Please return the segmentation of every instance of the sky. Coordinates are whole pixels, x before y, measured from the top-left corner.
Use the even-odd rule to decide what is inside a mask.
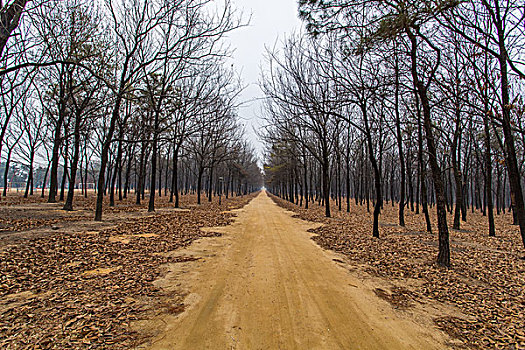
[[[234,51],[231,63],[242,79],[243,85],[247,87],[242,93],[239,99],[243,103],[239,110],[239,114],[246,130],[246,137],[258,152],[259,156],[263,154],[264,146],[258,139],[254,130],[260,128],[261,122],[260,118],[262,107],[260,99],[263,95],[258,85],[261,72],[261,67],[264,63],[266,48],[278,47],[285,37],[299,30],[301,23],[297,16],[297,0],[232,0],[233,6],[243,13],[246,19],[251,17],[250,24],[235,31],[228,36],[231,46]]]

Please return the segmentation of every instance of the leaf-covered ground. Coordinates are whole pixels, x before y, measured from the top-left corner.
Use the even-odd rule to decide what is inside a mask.
[[[271,196],[277,204],[296,213],[302,219],[325,223],[322,227],[311,231],[316,234],[313,239],[321,246],[344,254],[350,262],[363,265],[367,273],[392,281],[398,281],[400,285],[410,285],[409,289],[399,288],[388,291],[377,289],[375,294],[390,301],[394,307],[410,307],[413,303],[434,300],[457,307],[464,316],[460,317],[448,315],[443,310],[443,316],[434,319],[437,326],[453,337],[462,341],[465,347],[484,349],[525,349],[525,262],[522,258],[525,254],[517,226],[511,226],[512,219],[509,214],[496,216],[496,237],[488,237],[487,218],[478,213],[468,213],[467,222],[462,222],[460,231],[450,230],[452,265],[449,269],[439,268],[435,262],[437,254],[437,235],[425,233],[424,216],[406,210],[406,227],[397,226],[397,208],[386,203],[380,219],[380,240],[372,237],[372,213],[368,213],[365,206],[357,206],[352,202],[350,213],[346,213],[344,205],[340,213],[333,204],[333,218],[324,218],[324,209],[315,203],[307,210],[276,197]],[[436,230],[435,209],[431,208],[431,218]]]
[[[39,195],[31,196],[23,199],[22,192],[11,192],[5,197],[0,197],[0,236],[2,232],[18,232],[30,229],[48,226],[67,221],[73,222],[94,218],[95,200],[95,192],[89,192],[87,197],[79,193],[75,194],[74,205],[74,211],[62,211],[63,201],[59,201],[56,203],[47,203],[47,195],[43,198]],[[147,194],[141,201],[141,204],[137,205],[135,194],[131,195],[118,201],[118,195],[115,196],[115,205],[110,207],[108,196],[104,197],[104,217],[112,214],[133,213],[147,210],[149,198]],[[169,196],[164,195],[160,197],[156,196],[156,208],[168,208],[173,207],[173,203],[169,203]],[[184,203],[191,206],[196,205],[196,196],[184,196]],[[208,201],[204,197],[203,202]]]
[[[6,232],[22,231],[45,225],[57,225],[54,230],[32,235],[30,231],[25,232],[23,237],[16,240],[0,238],[0,349],[79,349],[83,348],[126,349],[142,343],[141,335],[133,331],[130,326],[131,322],[144,316],[149,310],[156,309],[171,313],[181,312],[184,308],[182,296],[170,295],[154,286],[153,281],[160,276],[163,264],[189,258],[170,258],[165,253],[187,246],[196,239],[217,234],[203,232],[199,228],[226,225],[231,222],[233,215],[222,211],[242,207],[252,199],[252,195],[224,200],[220,207],[216,201],[196,207],[194,196],[185,196],[181,205],[189,210],[181,211],[166,209],[154,215],[139,214],[134,218],[116,221],[115,225],[97,231],[81,231],[67,228],[72,220],[86,220],[82,217],[55,214],[58,218],[34,218],[34,214],[4,220],[2,230]],[[130,203],[124,203],[112,211],[144,211],[143,206],[135,206]],[[84,210],[92,205],[93,198],[77,201],[77,208]],[[13,210],[26,203],[19,199],[12,199],[8,206]],[[159,207],[170,207],[166,197],[159,201]]]

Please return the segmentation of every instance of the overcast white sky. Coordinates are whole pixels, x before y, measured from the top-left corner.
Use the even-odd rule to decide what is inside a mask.
[[[261,97],[262,93],[257,84],[260,77],[261,67],[264,63],[265,47],[273,47],[277,41],[279,45],[284,36],[299,30],[301,23],[297,16],[297,0],[232,0],[235,7],[240,11],[244,12],[245,18],[251,17],[250,25],[239,29],[230,35],[229,39],[234,50],[232,62],[236,71],[241,74],[243,82],[247,87],[240,97],[241,101],[248,101],[240,108],[239,113],[246,126],[247,137],[259,153],[262,154],[263,146],[258,140],[253,130],[260,127],[260,122],[257,117],[261,115],[261,101],[252,101]]]

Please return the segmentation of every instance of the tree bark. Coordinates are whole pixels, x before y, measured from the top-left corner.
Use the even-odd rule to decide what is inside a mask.
[[[330,206],[330,184],[329,175],[330,177],[329,170],[329,163],[328,150],[324,149],[323,152],[322,176],[322,186],[325,209],[325,217],[331,217]]]
[[[498,19],[496,24],[498,32],[499,55],[498,59],[501,73],[501,89],[502,111],[502,126],[504,137],[506,162],[511,192],[511,196],[519,226],[523,245],[525,246],[525,207],[521,183],[521,178],[518,165],[514,140],[511,125],[509,89],[507,63],[507,53],[505,45],[505,35],[499,9],[499,2],[496,2],[497,10],[496,12]]]
[[[0,57],[1,57],[9,39],[13,31],[18,27],[19,21],[27,3],[30,1],[28,0],[16,0],[9,5],[6,4],[4,8],[1,9],[0,16],[0,25],[2,29],[0,32]]]
[[[63,64],[61,67],[59,89],[59,95],[58,118],[55,127],[53,141],[52,159],[51,164],[50,182],[48,198],[48,203],[55,203],[58,189],[58,177],[59,152],[62,142],[61,133],[63,124],[65,119],[65,87],[64,89],[65,82],[63,77],[65,73],[65,68]]]
[[[406,173],[404,156],[403,147],[403,143],[401,129],[401,125],[399,109],[399,71],[397,51],[396,49],[395,66],[395,113],[396,135],[398,150],[400,165],[400,172],[401,180],[400,187],[399,210],[399,225],[403,227],[405,226],[404,213],[405,204],[406,188]]]
[[[31,149],[30,152],[29,166],[28,175],[25,192],[24,194],[24,198],[28,198],[29,192],[30,191],[32,196],[33,194],[33,177],[34,157],[35,153],[34,149]]]
[[[374,150],[369,122],[368,119],[367,109],[366,105],[362,105],[361,108],[362,111],[365,129],[365,134],[367,141],[368,150],[370,163],[371,163],[374,174],[374,181],[376,196],[373,215],[373,237],[379,238],[379,217],[383,203],[382,193],[381,178],[380,170],[376,159],[374,155]]]
[[[103,143],[102,149],[100,169],[99,174],[97,186],[97,197],[95,215],[95,221],[102,221],[103,204],[104,192],[106,170],[109,157],[109,151],[111,144],[113,140],[113,136],[121,105],[123,97],[123,93],[118,95],[117,96],[115,106],[113,110],[109,128],[105,139]],[[124,89],[123,83],[122,81],[120,90],[123,91]]]
[[[491,143],[489,123],[487,119],[488,117],[487,112],[483,117],[485,138],[484,142],[485,150],[484,158],[485,164],[485,183],[486,199],[488,215],[489,229],[489,236],[494,237],[495,235],[495,228],[493,208],[492,179]],[[488,104],[486,104],[485,109],[488,113]]]
[[[197,204],[201,205],[201,197],[202,181],[202,177],[204,172],[204,168],[201,166],[199,166],[197,184]]]
[[[44,176],[43,182],[42,185],[41,198],[44,198],[45,196],[45,190],[47,181],[47,177],[49,172],[50,167],[50,163],[48,163]]]
[[[427,89],[423,83],[419,80],[417,69],[417,38],[408,27],[406,31],[409,37],[411,44],[410,57],[411,55],[411,72],[415,89],[418,92],[423,110],[424,126],[426,136],[429,161],[431,167],[434,184],[434,191],[436,199],[436,207],[438,222],[439,244],[439,251],[437,261],[440,266],[450,267],[450,258],[449,235],[446,217],[445,199],[443,181],[440,167],[438,163],[435,142],[432,128],[431,111],[430,102],[427,95]]]
[[[78,165],[80,153],[80,144],[81,140],[80,135],[80,127],[82,118],[81,115],[77,115],[76,117],[74,129],[74,148],[73,159],[71,164],[71,168],[69,180],[68,192],[65,204],[62,210],[73,211],[74,189],[76,181],[76,176]]]

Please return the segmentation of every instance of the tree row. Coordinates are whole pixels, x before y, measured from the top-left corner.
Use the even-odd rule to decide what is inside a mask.
[[[317,201],[325,207],[326,216],[331,216],[330,199],[335,199],[340,210],[345,200],[349,211],[351,199],[360,204],[374,202],[372,236],[379,237],[379,217],[385,201],[398,202],[399,225],[403,226],[406,206],[425,216],[428,232],[433,229],[428,213],[430,205],[436,209],[439,240],[438,264],[450,266],[449,230],[447,212],[451,215],[454,229],[460,229],[461,221],[466,221],[469,208],[481,210],[487,217],[488,235],[495,236],[494,216],[510,206],[525,247],[525,215],[523,199],[524,151],[525,142],[523,90],[524,16],[524,3],[516,1],[419,2],[335,1],[300,1],[300,14],[307,25],[307,32],[291,36],[285,41],[283,49],[268,52],[268,68],[264,71],[261,86],[266,96],[266,128],[264,134],[268,149],[265,168],[267,185],[274,193],[301,204]]]
[[[244,128],[237,114],[239,93],[243,89],[237,76],[225,63],[230,51],[224,41],[225,35],[245,24],[227,1],[217,4],[209,0],[145,1],[106,1],[102,3],[82,0],[47,0],[28,3],[7,2],[2,9],[6,14],[19,13],[11,19],[13,28],[2,50],[0,78],[1,120],[0,149],[3,165],[3,196],[9,187],[10,170],[12,179],[25,179],[25,196],[32,195],[35,187],[40,187],[42,196],[46,187],[48,203],[64,200],[64,210],[73,210],[75,188],[86,195],[88,187],[96,190],[96,220],[102,220],[104,196],[109,196],[109,206],[133,194],[138,204],[144,199],[147,190],[150,211],[155,210],[155,197],[169,192],[170,199],[178,208],[180,191],[197,193],[199,205],[204,188],[209,201],[216,194],[243,194],[256,190],[262,181],[254,150],[243,138]]]

